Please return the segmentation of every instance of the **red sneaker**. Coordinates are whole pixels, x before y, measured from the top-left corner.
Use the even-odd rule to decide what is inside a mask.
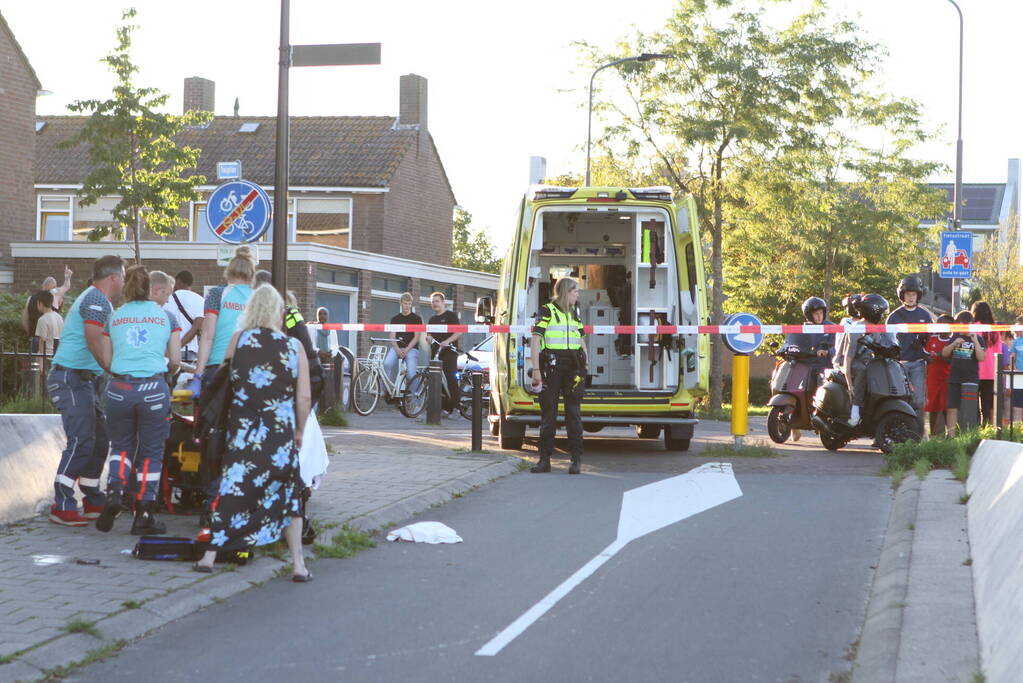
[[[212,536],[211,529],[207,528],[201,528],[197,533],[195,539],[196,543],[207,543],[212,540]]]
[[[92,505],[87,501],[83,501],[83,512],[81,516],[87,519],[96,519],[104,509],[104,505]]]
[[[76,527],[83,527],[88,526],[89,520],[79,514],[77,509],[64,511],[56,509],[55,505],[50,508],[49,520],[54,523],[65,526]]]

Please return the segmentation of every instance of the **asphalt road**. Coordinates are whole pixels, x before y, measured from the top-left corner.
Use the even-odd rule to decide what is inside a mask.
[[[175,622],[117,655],[69,677],[68,681],[168,680],[521,681],[525,680],[722,682],[741,681],[824,681],[852,667],[847,655],[862,626],[869,586],[892,503],[889,481],[876,475],[881,459],[867,451],[832,454],[803,446],[784,449],[784,458],[732,461],[743,496],[631,542],[496,656],[480,658],[473,653],[613,541],[623,492],[706,463],[706,456],[665,454],[658,442],[638,442],[623,429],[589,437],[583,476],[518,474],[452,501],[420,518],[447,523],[466,540],[461,545],[386,544],[347,560],[319,560],[312,564],[316,580],[304,586],[281,579]]]

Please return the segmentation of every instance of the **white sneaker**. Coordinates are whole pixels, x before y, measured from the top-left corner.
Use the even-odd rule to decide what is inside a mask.
[[[855,405],[851,408],[851,413],[849,421],[849,426],[857,426],[860,422],[860,407]]]
[[[793,442],[798,442],[801,438],[801,431],[798,429],[791,429],[791,437]]]

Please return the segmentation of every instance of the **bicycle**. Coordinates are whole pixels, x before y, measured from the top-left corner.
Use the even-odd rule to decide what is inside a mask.
[[[358,359],[353,392],[353,406],[360,415],[369,415],[375,410],[384,387],[392,397],[397,397],[397,405],[402,414],[410,419],[419,415],[425,407],[425,384],[422,373],[418,372],[410,379],[404,362],[399,362],[398,376],[392,381],[384,371],[384,360],[391,340],[371,338],[371,342],[385,342],[386,344],[375,343],[370,349],[367,357]]]
[[[472,420],[472,389],[470,372],[474,369],[480,369],[479,359],[468,352],[463,352],[456,347],[433,340],[431,344],[439,348],[448,347],[458,354],[464,353],[468,362],[475,364],[471,366],[467,365],[461,373],[457,389],[459,393],[458,397],[459,413],[468,420]],[[448,387],[446,374],[441,373],[441,399],[442,405],[451,394],[450,388]],[[428,384],[425,380],[424,373],[420,372],[412,379],[424,378],[416,387],[416,391],[422,394],[424,401],[424,408]],[[488,410],[489,400],[489,388],[484,386],[484,408]]]

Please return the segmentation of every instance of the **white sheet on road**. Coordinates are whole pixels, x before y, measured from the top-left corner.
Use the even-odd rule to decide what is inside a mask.
[[[626,491],[623,495],[616,540],[477,651],[476,656],[495,656],[564,597],[630,542],[652,532],[742,496],[742,492],[734,476],[730,463],[707,463],[686,473]]]
[[[425,521],[412,524],[389,532],[387,536],[387,541],[402,541],[432,544],[451,543],[459,543],[464,541],[454,530],[442,523],[433,521]]]

